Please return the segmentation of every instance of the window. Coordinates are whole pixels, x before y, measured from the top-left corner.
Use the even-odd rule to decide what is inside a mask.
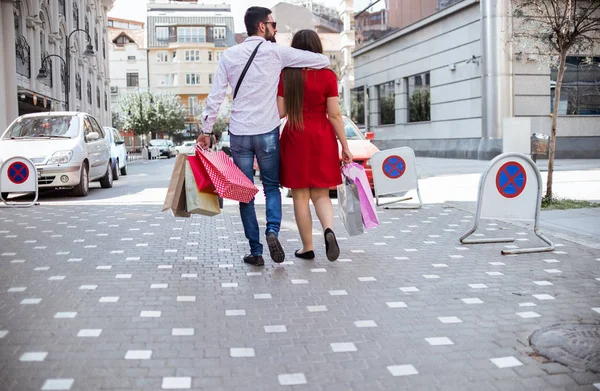
[[[91,83],[89,80],[87,83],[87,98],[88,104],[92,105],[92,90]]]
[[[139,74],[137,73],[127,73],[126,75],[127,87],[138,87],[139,85]]]
[[[121,47],[125,46],[127,44],[133,42],[123,33],[113,40],[113,42],[116,46]]]
[[[78,5],[76,1],[74,1],[73,4],[73,17],[74,25],[75,29],[79,29],[79,10]]]
[[[173,50],[175,51],[172,51],[172,61],[175,62],[176,62],[177,56],[177,51]]]
[[[562,83],[560,100],[558,110],[558,115],[600,115],[600,57],[589,58],[585,57],[569,56],[566,62],[566,68]],[[554,68],[551,73],[551,112],[554,107],[554,93],[558,70]]]
[[[195,62],[200,61],[200,50],[186,50],[185,53],[184,57],[186,62]]]
[[[98,28],[96,25],[94,32],[94,48],[97,53],[99,46],[99,41]]]
[[[214,27],[213,30],[213,36],[214,40],[222,40],[226,39],[226,27]]]
[[[212,51],[208,51],[208,61],[213,61],[213,53]]]
[[[177,41],[185,43],[188,42],[206,42],[206,27],[177,27]]]
[[[90,118],[86,116],[84,119],[84,136],[86,143],[88,143],[92,141],[88,139],[89,134],[93,132],[94,132],[94,130],[89,119]]]
[[[77,100],[81,100],[82,98],[82,81],[79,73],[77,73],[75,79],[76,96]]]
[[[364,99],[365,95],[363,86],[351,89],[351,117],[352,121],[358,125],[365,125],[365,110]]]
[[[394,80],[377,86],[376,87],[378,101],[379,115],[379,125],[395,124],[395,91]]]
[[[167,27],[157,27],[155,28],[156,40],[159,41],[169,41],[169,28]]]
[[[429,72],[407,78],[408,90],[408,122],[416,122],[429,121],[431,120],[430,111],[431,107],[430,102],[430,75]]]
[[[189,97],[188,100],[188,112],[189,116],[195,116],[196,114],[200,114],[199,111],[200,111],[198,105],[198,98],[196,97]]]
[[[127,57],[128,61],[134,61],[136,60],[136,56],[129,56]]]
[[[90,31],[89,20],[87,16],[85,18],[84,27],[85,31],[89,34]]]
[[[213,83],[214,74],[210,73],[212,74],[207,75],[209,76],[209,84],[212,85]]]
[[[102,44],[102,48],[103,58],[106,59],[106,45],[105,40],[103,37]]]
[[[100,96],[100,90],[97,86],[96,91],[96,98],[97,108],[100,108],[101,107]]]
[[[160,63],[164,63],[168,62],[168,52],[166,51],[158,51],[157,54],[157,62]]]
[[[104,107],[105,111],[108,111],[108,101],[107,94],[105,91],[104,96]]]
[[[162,86],[168,86],[169,84],[170,75],[169,74],[165,74],[163,75],[159,75],[158,78],[158,84]]]
[[[216,58],[215,56],[217,62],[219,62],[220,61],[222,57],[222,53],[224,52],[221,51],[216,51],[215,54]]]
[[[186,74],[186,85],[195,85],[200,84],[200,74],[195,73],[191,74],[187,73],[189,74]]]

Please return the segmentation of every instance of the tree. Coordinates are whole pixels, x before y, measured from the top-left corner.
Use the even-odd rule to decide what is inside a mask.
[[[137,135],[142,135],[150,132],[154,133],[159,131],[169,133],[179,131],[185,127],[185,122],[186,108],[180,102],[177,96],[172,94],[153,94],[149,92],[137,92],[126,95],[121,102],[121,113],[123,120],[123,128],[130,129]]]
[[[548,162],[548,175],[545,199],[552,202],[553,195],[552,190],[558,114],[563,79],[568,54],[584,54],[591,55],[600,41],[600,1],[596,0],[512,0],[513,8],[513,22],[512,43],[525,54],[552,67],[558,67],[554,98]]]
[[[122,130],[123,128],[123,123],[124,125],[123,119],[120,112],[115,110],[113,110],[111,114],[112,114],[112,119],[111,124],[112,122],[112,127],[117,128],[115,129]]]

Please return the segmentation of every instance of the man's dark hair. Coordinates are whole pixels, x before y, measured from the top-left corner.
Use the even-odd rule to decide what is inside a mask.
[[[244,21],[246,28],[248,36],[252,36],[258,34],[258,27],[261,22],[267,21],[268,17],[272,12],[269,8],[254,6],[247,9],[244,17]]]

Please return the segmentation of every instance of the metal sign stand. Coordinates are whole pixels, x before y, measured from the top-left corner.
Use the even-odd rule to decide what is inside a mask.
[[[401,147],[395,149],[380,151],[375,154],[371,157],[372,162],[373,176],[375,191],[376,206],[382,206],[386,209],[420,209],[422,204],[416,168],[414,151],[408,147]],[[408,191],[416,189],[419,203],[415,205],[402,205],[388,206],[413,199],[413,197],[404,197]],[[379,201],[381,195],[395,195],[402,198],[383,202]]]
[[[22,157],[13,157],[4,162],[0,167],[0,201],[5,205],[0,205],[0,207],[9,208],[26,208],[40,204],[37,202],[39,194],[37,172],[35,166],[29,159]],[[34,197],[33,201],[27,203],[19,202],[11,202],[3,198],[2,193],[34,193]]]
[[[496,164],[500,160],[512,157],[517,157],[523,159],[530,164],[537,177],[537,192],[534,223],[534,234],[549,246],[543,247],[516,249],[501,250],[502,255],[522,254],[528,253],[553,251],[555,247],[552,241],[545,237],[539,230],[539,219],[542,197],[542,179],[538,168],[529,157],[519,153],[507,153],[498,156],[490,162],[480,179],[478,197],[477,210],[473,228],[472,228],[460,238],[460,242],[464,244],[504,243],[509,242],[514,242],[515,238],[511,237],[503,238],[468,239],[478,228],[482,213],[482,207],[486,180],[491,170]],[[517,191],[522,192],[522,189]]]

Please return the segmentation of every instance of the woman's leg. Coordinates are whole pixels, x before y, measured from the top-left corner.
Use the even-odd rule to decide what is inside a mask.
[[[329,196],[329,189],[325,188],[314,188],[310,190],[310,197],[315,208],[318,217],[321,223],[323,230],[325,230],[328,228],[333,229],[333,208],[331,200]]]
[[[302,253],[313,250],[312,233],[312,218],[309,205],[311,194],[311,190],[307,188],[302,189],[291,189],[292,193],[295,219],[298,227],[303,247],[298,253],[302,254]]]

